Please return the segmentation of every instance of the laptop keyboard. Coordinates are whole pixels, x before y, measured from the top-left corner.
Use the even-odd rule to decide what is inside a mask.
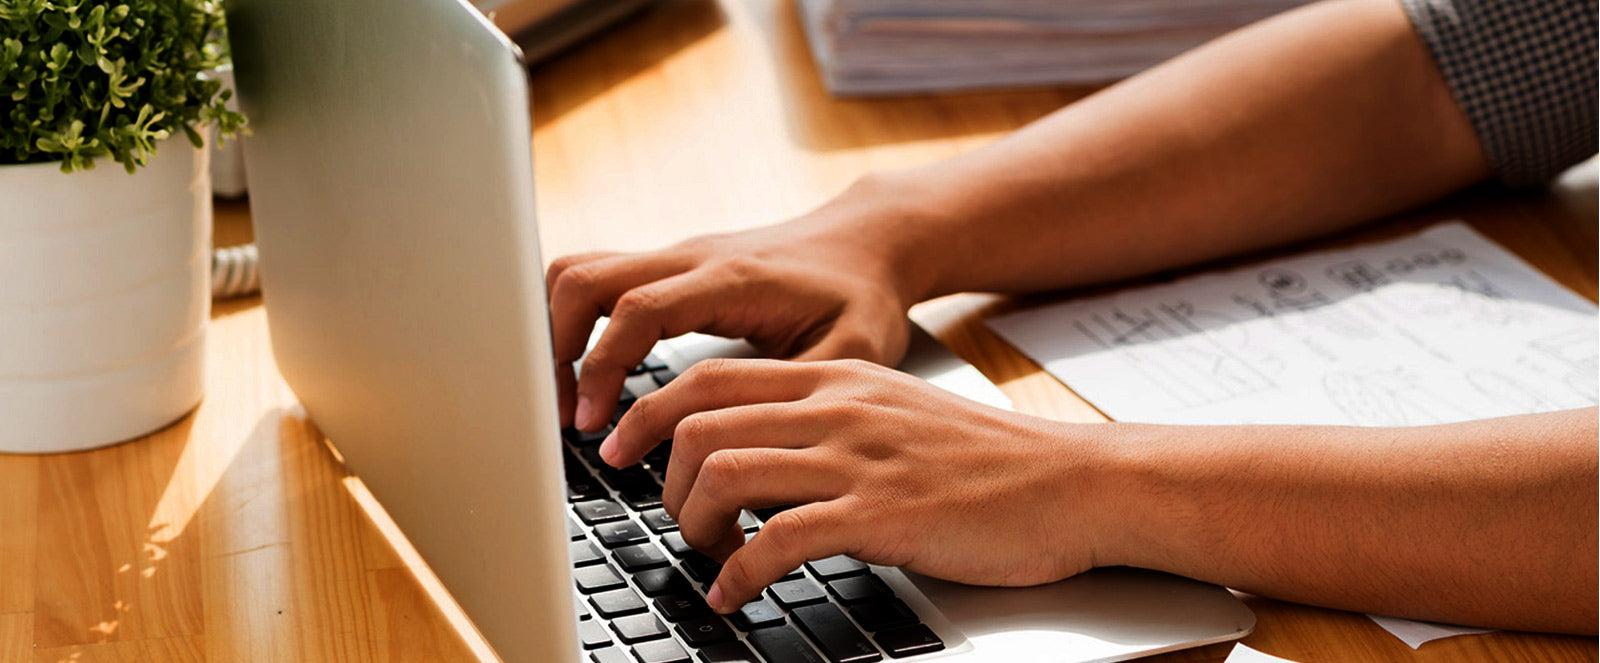
[[[671,454],[670,440],[651,452],[639,465],[620,469],[608,467],[597,454],[608,429],[597,433],[564,430],[569,546],[576,592],[580,643],[593,663],[865,663],[941,651],[945,645],[868,565],[841,555],[807,563],[767,589],[762,596],[726,618],[711,611],[703,596],[720,571],[720,563],[688,547],[661,503],[661,483]],[[612,424],[637,400],[633,394],[666,384],[676,376],[653,355],[633,371]],[[748,536],[782,508],[742,513],[739,521]]]

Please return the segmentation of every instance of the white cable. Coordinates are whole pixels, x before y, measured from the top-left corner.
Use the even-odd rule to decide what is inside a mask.
[[[255,295],[259,290],[259,255],[256,245],[252,243],[246,245],[214,249],[212,263],[212,299],[225,299]]]

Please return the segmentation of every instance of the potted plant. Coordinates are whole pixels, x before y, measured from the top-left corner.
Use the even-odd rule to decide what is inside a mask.
[[[205,324],[209,316],[211,197],[203,135],[214,127],[226,136],[243,127],[243,116],[225,108],[221,83],[202,74],[225,60],[221,7],[212,0],[0,0],[0,452],[55,452],[94,447],[134,438],[169,424],[193,408],[202,395]]]

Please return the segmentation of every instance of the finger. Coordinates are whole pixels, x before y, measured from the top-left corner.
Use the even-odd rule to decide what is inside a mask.
[[[555,275],[549,282],[553,343],[558,362],[571,363],[582,357],[595,321],[614,306],[616,299],[632,288],[684,272],[694,266],[686,258],[672,254],[645,254],[641,255],[614,255],[570,264],[554,263],[550,271]]]
[[[813,368],[776,360],[748,359],[709,359],[695,364],[665,387],[638,400],[624,415],[613,432],[602,444],[600,452],[602,459],[616,467],[624,467],[637,462],[661,441],[673,438],[683,420],[692,414],[751,404],[792,401],[804,398],[815,389],[818,379]]]
[[[843,499],[804,505],[781,512],[768,521],[757,534],[728,557],[719,576],[708,592],[707,599],[712,608],[722,614],[733,612],[759,595],[762,590],[808,561],[853,552],[851,537],[866,531],[853,522],[853,509]]]
[[[847,486],[846,478],[817,450],[755,448],[718,450],[706,457],[682,508],[675,517],[686,543],[721,560],[726,558],[744,542],[743,533],[737,523],[741,510],[785,505],[806,504],[832,499],[841,495]]]
[[[573,426],[573,414],[576,379],[572,364],[561,364],[556,367],[558,406],[558,414],[561,427],[565,428]]]
[[[716,453],[726,450],[765,448],[770,449],[798,449],[810,446],[822,437],[825,432],[805,425],[794,410],[800,406],[794,403],[749,405],[695,413],[683,419],[675,433],[672,453],[665,476],[662,501],[669,514],[677,516],[699,479],[704,463]]]
[[[620,255],[615,252],[601,251],[567,255],[559,257],[553,261],[547,269],[545,276],[546,298],[552,297],[554,293],[554,286],[563,272],[575,265],[595,261]]]
[[[638,286],[618,296],[610,314],[610,323],[585,358],[577,386],[578,410],[577,425],[586,430],[594,430],[604,425],[608,406],[614,404],[629,370],[638,364],[658,341],[693,331],[704,331],[733,336],[742,331],[723,328],[718,322],[731,295],[745,286],[726,273],[712,270],[696,270]]]

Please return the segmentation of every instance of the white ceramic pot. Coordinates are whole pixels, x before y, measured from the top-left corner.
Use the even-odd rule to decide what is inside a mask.
[[[120,164],[101,158],[93,170],[63,175],[55,163],[0,166],[0,452],[49,453],[103,446],[141,436],[174,422],[198,404],[203,392],[205,327],[210,312],[209,282],[212,213],[207,150],[196,150],[181,136],[162,142],[148,166],[129,176]]]

